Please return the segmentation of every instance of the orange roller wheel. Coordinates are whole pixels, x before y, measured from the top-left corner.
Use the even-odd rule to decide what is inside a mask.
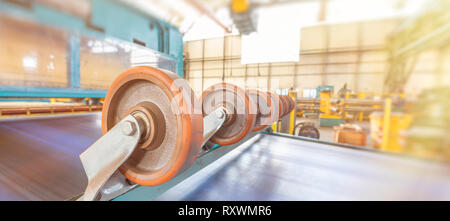
[[[278,98],[279,102],[279,119],[280,119],[284,116],[285,110],[285,106],[284,102],[285,104],[284,100],[281,95],[275,94]]]
[[[277,121],[279,120],[280,116],[280,112],[282,105],[280,99],[278,95],[269,91],[266,92],[266,93],[269,97],[271,101],[272,105],[271,112],[272,113],[271,118],[271,123],[269,124],[272,124]]]
[[[286,96],[286,98],[288,102],[289,106],[288,111],[288,115],[293,109],[293,102],[291,97],[290,96]]]
[[[284,95],[280,95],[280,99],[283,106],[283,108],[282,117],[286,115],[288,111],[289,105],[288,107],[288,102],[285,96]]]
[[[288,113],[289,109],[289,101],[287,100],[285,95],[280,96],[282,97],[284,104],[283,102],[284,106],[284,111],[283,116],[287,116],[285,115]]]
[[[255,124],[252,130],[253,132],[258,131],[264,129],[267,125],[271,125],[272,121],[272,103],[270,98],[269,95],[264,92],[260,91],[261,90],[249,89],[251,90],[247,90],[247,92],[251,99],[256,102],[257,112],[256,117]]]
[[[285,115],[288,115],[290,111],[291,106],[288,96],[284,96],[284,98],[286,102],[286,104],[287,106]]]
[[[282,118],[285,114],[287,110],[286,109],[286,104],[285,104],[286,102],[284,97],[282,96],[284,95],[279,95],[280,99],[280,104],[281,102],[282,108],[281,116]]]
[[[289,96],[285,96],[288,106],[287,115],[291,112],[292,108],[292,104],[291,99]]]
[[[200,108],[200,101],[195,98],[194,93],[185,80],[181,79],[178,75],[151,67],[140,66],[129,69],[118,77],[113,83],[109,89],[104,102],[102,114],[102,129],[103,135],[122,119],[129,114],[133,115],[144,129],[138,146],[127,161],[119,168],[120,172],[131,181],[138,184],[148,186],[158,185],[166,182],[189,167],[194,161],[200,150],[203,136],[203,118]]]
[[[290,111],[291,107],[291,104],[289,100],[289,97],[285,95],[284,97],[286,104],[286,111],[285,115],[288,115]]]
[[[223,107],[226,113],[226,120],[222,126],[213,136],[210,140],[212,142],[221,145],[230,145],[238,142],[246,136],[252,129],[255,123],[257,109],[256,104],[248,95],[244,90],[234,85],[226,83],[221,83],[211,86],[202,93],[202,101],[203,115],[207,115],[219,107]]]

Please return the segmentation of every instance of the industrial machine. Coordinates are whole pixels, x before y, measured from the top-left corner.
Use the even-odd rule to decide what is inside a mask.
[[[228,199],[283,200],[320,199],[448,199],[450,195],[448,171],[448,166],[369,151],[347,146],[338,147],[326,142],[282,134],[269,134],[261,131],[292,111],[294,100],[273,93],[251,90],[245,91],[231,84],[222,83],[214,85],[203,92],[201,100],[192,95],[192,89],[176,74],[152,67],[140,66],[130,69],[118,76],[108,91],[102,115],[93,113],[89,114],[3,120],[0,125],[2,166],[1,199],[6,200],[175,200],[223,200]],[[331,189],[325,188],[322,197],[315,190],[309,191],[307,186],[319,184],[314,182],[330,185]],[[427,175],[427,179],[421,181],[420,187],[412,180],[421,178],[420,174]],[[344,175],[340,169],[351,170],[357,169],[361,172]],[[429,194],[438,184],[442,185],[438,194]],[[310,182],[300,181],[301,177],[307,178]],[[314,164],[300,162],[308,162],[314,158]],[[343,182],[343,186],[335,185]],[[277,188],[280,184],[285,188]]]
[[[33,50],[23,51],[16,47],[17,56],[1,65],[0,96],[38,99],[73,98],[103,99],[102,112],[52,115],[18,118],[0,119],[0,200],[287,200],[381,200],[417,199],[450,200],[450,169],[448,165],[388,154],[344,144],[335,144],[289,134],[294,130],[296,110],[296,94],[291,91],[285,96],[268,91],[245,90],[229,83],[218,83],[206,89],[199,98],[194,95],[192,89],[183,78],[182,38],[176,27],[130,7],[119,1],[85,0],[82,7],[73,7],[72,2],[61,4],[46,0],[28,1],[4,0],[0,2],[0,48],[11,48],[1,40],[13,36],[30,38],[19,40]],[[29,35],[18,34],[18,30],[29,30]],[[332,104],[328,93],[327,108],[331,110]],[[288,133],[266,132],[275,127],[279,131]],[[45,112],[54,113],[56,109],[46,107]]]
[[[270,125],[280,117],[286,115],[293,105],[293,101],[288,101],[288,97],[268,96],[265,92],[255,90],[246,92],[234,85],[224,83],[213,85],[202,93],[202,101],[197,100],[192,90],[184,80],[172,73],[149,67],[142,66],[130,69],[118,77],[111,86],[106,97],[102,117],[102,129],[104,135],[79,156],[88,178],[88,184],[80,200],[112,199],[133,186],[127,184],[131,183],[145,186],[154,186],[164,184],[191,166],[200,152],[203,145],[208,141],[221,145],[233,145],[245,138],[252,131],[256,132]],[[282,105],[278,105],[281,100],[285,101]],[[115,172],[119,170],[121,174]]]
[[[183,72],[183,46],[182,37],[177,28],[150,15],[132,9],[120,1],[112,0],[86,0],[63,3],[49,0],[27,1],[4,0],[0,2],[0,15],[2,33],[0,35],[2,54],[12,50],[16,54],[3,54],[3,62],[0,66],[2,73],[5,73],[0,84],[0,97],[74,97],[103,98],[112,79],[120,73],[132,66],[147,64],[169,70],[181,76]],[[24,36],[23,30],[30,34]],[[20,47],[21,44],[28,47]]]
[[[121,72],[132,66],[141,65],[149,65],[166,69],[183,76],[183,48],[182,37],[177,28],[152,16],[129,7],[123,1],[107,0],[90,0],[72,1],[61,4],[61,1],[44,0],[28,1],[5,0],[0,2],[0,58],[0,96],[3,100],[0,106],[0,117],[21,116],[66,113],[79,113],[101,111],[101,103],[112,80]],[[57,99],[67,99],[67,101],[57,101]]]
[[[313,122],[301,122],[296,125],[293,132],[293,134],[294,136],[296,132],[295,132],[298,127],[298,131],[297,135],[299,136],[312,138],[316,139],[320,139],[320,133],[318,129]]]
[[[331,100],[333,93],[333,89],[329,87],[325,87],[321,86],[323,87],[318,87],[318,92],[317,93],[320,99],[320,107],[319,122],[320,126],[335,126],[344,123],[344,118],[340,113],[340,109],[339,109],[332,104]]]
[[[302,98],[297,100],[297,116],[306,117],[309,115],[314,115],[318,117],[320,122],[320,126],[337,126],[344,123],[346,121],[361,121],[368,120],[370,115],[374,112],[383,110],[385,100],[380,96],[376,96],[373,94],[361,92],[354,92],[348,89],[347,90],[346,83],[338,92],[337,97],[333,96],[334,86],[318,86],[316,89],[316,98]],[[397,103],[401,102],[399,98],[394,101]]]

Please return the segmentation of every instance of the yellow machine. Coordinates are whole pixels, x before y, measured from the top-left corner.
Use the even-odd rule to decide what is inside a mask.
[[[339,114],[339,109],[334,106],[333,105],[331,101],[332,91],[330,90],[323,90],[319,92],[320,104],[320,109],[319,122],[320,126],[336,126],[341,124],[344,123],[344,117]]]
[[[373,143],[372,147],[373,146],[382,150],[397,152],[403,152],[405,148],[405,144],[404,133],[408,128],[410,124],[412,119],[411,115],[406,113],[400,112],[392,112],[392,102],[390,98],[387,98],[385,102],[384,112],[375,112],[370,115],[371,129],[371,134],[370,135]]]

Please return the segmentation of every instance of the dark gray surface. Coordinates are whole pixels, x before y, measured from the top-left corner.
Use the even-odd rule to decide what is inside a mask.
[[[88,183],[78,156],[82,152],[101,136],[101,113],[90,114],[61,116],[49,118],[41,118],[22,120],[0,121],[0,200],[62,200],[69,199],[82,192]]]
[[[406,158],[315,143],[270,135],[261,135],[256,143],[244,144],[179,184],[160,196],[157,200],[373,200],[408,200],[419,199],[450,200],[450,166]],[[42,118],[17,121],[0,121],[0,200],[61,200],[68,199],[82,192],[87,182],[78,155],[101,136],[100,113],[95,114],[73,115],[62,117]]]
[[[179,184],[160,196],[155,200],[450,200],[450,165],[445,165],[396,156],[327,145],[270,135],[262,135],[259,141],[250,145],[243,145]]]

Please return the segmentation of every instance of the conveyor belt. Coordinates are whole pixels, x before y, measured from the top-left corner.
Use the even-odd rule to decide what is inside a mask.
[[[376,153],[338,147],[271,135],[259,135],[258,141],[250,140],[223,157],[161,195],[157,200],[354,200],[380,200],[384,199],[403,200],[430,199],[437,200],[450,200],[450,167],[446,165]],[[69,199],[83,191],[87,181],[78,157],[80,153],[101,136],[100,113],[8,121],[0,121],[0,200],[58,200]],[[141,200],[146,198],[133,198]]]
[[[156,200],[254,200],[262,201],[273,200],[450,200],[450,166],[414,159],[373,152],[340,147],[272,135],[261,135],[259,141],[243,145],[161,195]]]

